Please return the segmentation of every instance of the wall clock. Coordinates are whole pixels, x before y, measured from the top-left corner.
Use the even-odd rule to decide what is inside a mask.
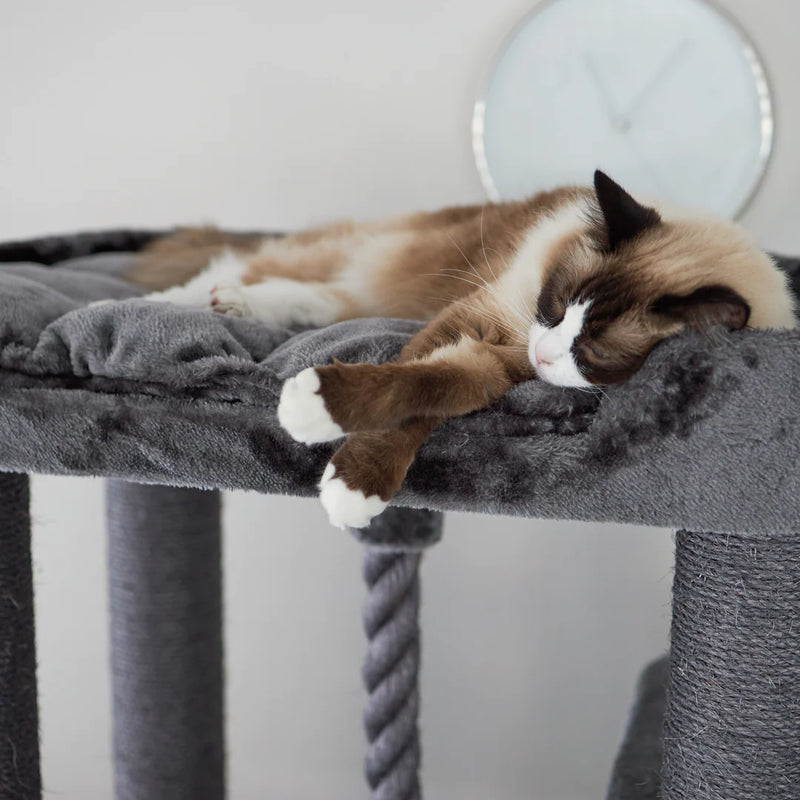
[[[597,166],[634,193],[644,197],[659,197],[735,218],[753,195],[763,175],[772,145],[774,123],[770,91],[763,66],[752,43],[737,23],[705,0],[545,0],[517,25],[498,52],[477,101],[473,118],[473,145],[480,176],[489,195],[493,200],[523,197],[538,190],[568,183],[586,184]]]

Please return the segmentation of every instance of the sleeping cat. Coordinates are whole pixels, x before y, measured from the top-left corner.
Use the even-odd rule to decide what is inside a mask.
[[[345,223],[277,238],[220,232],[214,229],[186,229],[155,243],[140,255],[129,278],[159,291],[147,299],[200,306],[219,313],[251,317],[267,324],[323,326],[353,317],[390,316],[429,321],[393,362],[379,365],[335,363],[306,369],[284,383],[277,414],[281,425],[297,441],[309,444],[345,438],[321,476],[320,497],[334,526],[362,527],[383,510],[399,488],[419,446],[443,420],[488,406],[516,384],[536,377],[559,386],[591,388],[623,381],[638,369],[657,342],[686,328],[738,330],[747,327],[789,328],[796,324],[787,279],[737,225],[722,220],[681,211],[668,213],[640,204],[604,173],[596,171],[593,188],[569,187],[543,192],[525,201],[454,208],[362,225]]]

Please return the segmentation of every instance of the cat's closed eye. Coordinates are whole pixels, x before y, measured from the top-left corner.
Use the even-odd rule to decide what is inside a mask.
[[[555,328],[564,320],[566,306],[564,304],[550,299],[544,302],[540,298],[540,303],[535,316],[536,321],[541,325],[547,328]]]
[[[600,361],[605,361],[609,359],[610,355],[608,349],[594,341],[590,340],[583,343],[581,346],[584,352],[589,354],[593,360]]]

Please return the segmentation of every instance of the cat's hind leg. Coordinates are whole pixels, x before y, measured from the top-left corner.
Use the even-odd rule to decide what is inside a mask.
[[[267,277],[255,284],[243,284],[242,279],[247,269],[247,260],[235,251],[227,249],[211,260],[207,268],[185,284],[145,296],[146,300],[171,303],[207,309],[221,314],[251,318],[269,325],[323,327],[343,318],[343,313],[349,306],[348,298],[341,292],[324,283],[299,281],[285,278]]]
[[[248,285],[219,283],[211,288],[210,305],[214,311],[252,318],[269,325],[278,326],[293,326],[324,327],[342,319],[348,306],[347,297],[326,283],[298,281],[284,278],[266,278],[258,283]]]
[[[212,291],[219,286],[236,286],[240,284],[242,276],[246,269],[246,262],[239,253],[230,249],[226,249],[212,259],[204,270],[184,284],[146,295],[143,299],[160,302],[169,302],[177,304],[201,308],[212,308]]]

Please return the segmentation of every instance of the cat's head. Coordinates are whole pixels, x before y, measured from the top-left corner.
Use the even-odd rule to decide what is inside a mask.
[[[636,372],[656,343],[686,328],[735,331],[747,327],[794,327],[793,301],[785,277],[738,226],[720,219],[683,214],[669,215],[639,203],[603,172],[595,172],[594,192],[585,194],[578,203],[555,213],[548,221],[554,233],[541,268],[541,285],[534,323],[529,332],[528,352],[531,362],[542,379],[561,386],[594,386],[621,382]]]

